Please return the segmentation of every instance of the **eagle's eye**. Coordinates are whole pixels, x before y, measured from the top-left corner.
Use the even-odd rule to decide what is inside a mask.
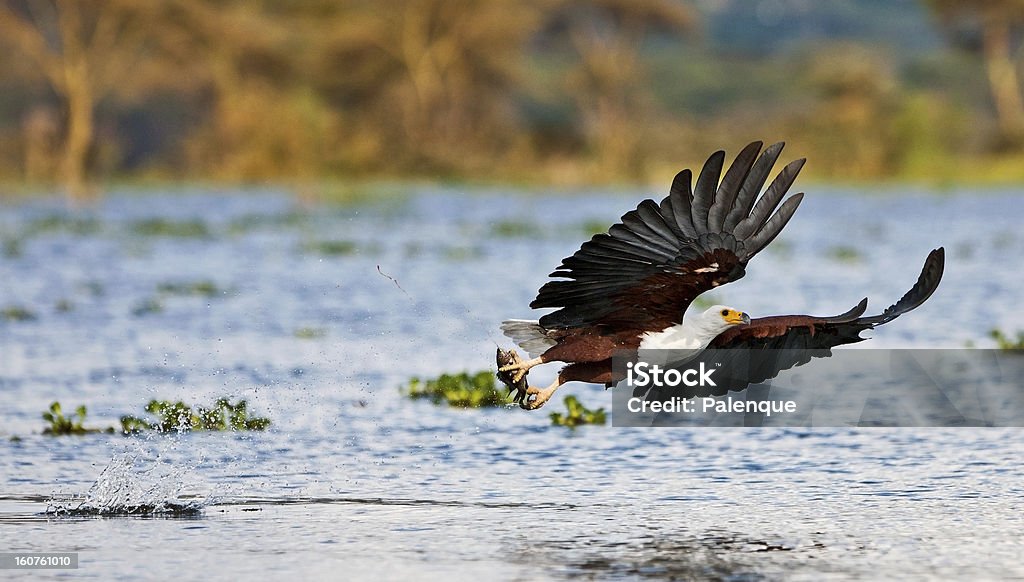
[[[728,316],[729,315],[729,311],[727,309],[723,309],[720,314],[724,317]]]

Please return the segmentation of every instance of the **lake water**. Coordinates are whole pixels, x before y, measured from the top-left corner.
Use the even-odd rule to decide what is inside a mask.
[[[79,551],[80,569],[34,573],[33,578],[165,578],[544,579],[569,577],[731,579],[913,578],[1024,578],[1024,433],[1020,429],[667,429],[551,426],[547,414],[574,393],[589,407],[610,407],[611,395],[596,386],[569,385],[538,413],[510,409],[457,410],[403,398],[398,387],[411,377],[490,368],[502,318],[531,316],[527,304],[562,257],[574,252],[593,223],[610,223],[646,194],[602,193],[541,197],[503,191],[420,190],[385,202],[298,208],[283,194],[259,192],[114,195],[75,222],[55,221],[61,205],[50,200],[0,206],[0,308],[18,306],[36,317],[0,321],[0,551]],[[784,234],[752,262],[743,280],[716,291],[714,297],[753,314],[844,312],[867,294],[878,310],[908,290],[930,249],[948,248],[945,279],[934,297],[919,310],[873,332],[872,346],[961,348],[968,341],[990,347],[990,329],[1022,330],[1020,258],[1024,254],[1024,197],[1014,192],[870,195],[814,187]],[[56,399],[67,409],[88,405],[87,427],[116,425],[121,414],[139,414],[151,398],[210,404],[216,397],[246,398],[253,412],[274,421],[268,432],[44,437],[41,414]],[[112,514],[175,503],[199,509],[186,515],[53,515],[47,505],[78,505]],[[213,295],[174,295],[168,286],[213,282]],[[553,365],[534,370],[531,381],[545,386]]]

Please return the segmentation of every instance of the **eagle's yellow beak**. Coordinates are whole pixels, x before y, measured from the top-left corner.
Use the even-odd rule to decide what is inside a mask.
[[[750,318],[748,314],[738,311],[729,309],[723,317],[726,322],[732,325],[746,324],[750,324]]]

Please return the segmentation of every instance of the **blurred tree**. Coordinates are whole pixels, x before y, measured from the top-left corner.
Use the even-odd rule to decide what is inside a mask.
[[[338,25],[321,37],[314,52],[322,56],[315,65],[312,82],[339,106],[349,110],[348,139],[352,166],[380,163],[393,167],[397,163],[427,171],[456,171],[476,167],[478,171],[509,149],[519,126],[519,99],[522,93],[522,54],[538,27],[546,0],[386,0],[382,1],[356,0],[338,4],[331,20]]]
[[[58,159],[59,137],[59,120],[55,111],[45,106],[36,106],[25,115],[22,121],[22,136],[24,144],[24,176],[27,183],[32,184],[39,184],[51,179],[55,173],[54,162]]]
[[[936,15],[943,26],[961,46],[978,50],[983,58],[1003,144],[1017,148],[1024,147],[1024,101],[1022,97],[1016,59],[1021,35],[1024,30],[1024,0],[925,0],[926,4]]]
[[[893,121],[901,98],[893,64],[886,60],[882,52],[854,44],[840,44],[813,52],[806,66],[806,80],[816,98],[815,103],[803,113],[802,132],[816,154],[815,163],[830,176],[859,179],[892,174],[895,157],[892,148]]]
[[[210,101],[205,121],[186,141],[185,148],[191,170],[218,178],[239,181],[274,177],[309,178],[323,166],[335,117],[307,87],[302,78],[303,55],[308,51],[308,38],[317,38],[327,27],[316,20],[304,20],[305,11],[317,5],[316,0],[287,3],[255,0],[172,0],[172,22],[164,34],[177,37],[169,47],[179,61],[190,64],[193,81],[207,93]]]
[[[86,198],[91,192],[88,182],[88,159],[95,140],[95,114],[98,104],[109,95],[129,84],[139,60],[145,57],[154,22],[158,17],[160,1],[135,2],[130,0],[0,0],[0,43],[28,58],[62,101],[65,110],[62,152],[62,178],[67,194],[74,199]]]
[[[576,66],[568,77],[566,90],[580,110],[585,136],[595,158],[599,177],[617,176],[641,177],[644,172],[644,120],[654,107],[641,53],[645,39],[652,33],[679,36],[694,29],[697,23],[697,13],[689,4],[671,0],[562,0],[556,3],[547,20],[545,34],[551,38],[565,40],[575,56]]]

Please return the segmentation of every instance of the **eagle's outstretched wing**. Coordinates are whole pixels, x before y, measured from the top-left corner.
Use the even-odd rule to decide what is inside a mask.
[[[596,327],[612,330],[656,331],[681,322],[684,310],[701,293],[744,276],[746,262],[776,237],[794,213],[802,198],[802,193],[792,196],[779,205],[806,160],[800,159],[785,166],[761,197],[757,197],[785,144],[773,144],[757,157],[763,143],[754,141],[742,150],[719,183],[726,154],[719,150],[708,159],[692,189],[690,169],[682,171],[674,178],[669,195],[659,205],[649,198],[622,217],[621,222],[583,244],[577,252],[565,260],[549,277],[561,279],[544,284],[530,307],[559,309],[540,318],[540,325],[548,329]]]
[[[846,313],[831,317],[821,317],[802,315],[786,315],[753,319],[750,323],[729,329],[714,339],[707,350],[685,366],[691,366],[699,360],[722,364],[715,378],[717,386],[711,389],[684,388],[682,393],[673,389],[669,395],[665,390],[647,396],[652,399],[663,399],[669,396],[693,397],[698,396],[719,396],[731,391],[738,391],[776,377],[782,371],[808,363],[812,358],[832,356],[831,348],[865,340],[860,333],[886,323],[918,307],[933,294],[941,279],[944,268],[944,249],[940,247],[929,253],[917,282],[901,299],[878,315],[865,317],[867,298]]]

